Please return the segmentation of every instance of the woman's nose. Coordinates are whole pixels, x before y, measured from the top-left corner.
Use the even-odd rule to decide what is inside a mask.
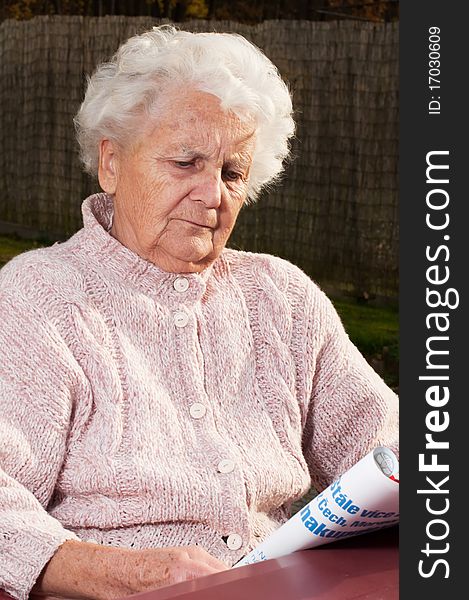
[[[189,196],[192,200],[198,200],[204,203],[209,208],[218,208],[221,202],[222,192],[222,183],[221,170],[214,171],[205,171],[199,174],[192,190]]]

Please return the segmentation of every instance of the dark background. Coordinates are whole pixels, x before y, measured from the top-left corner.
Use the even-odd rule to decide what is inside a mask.
[[[139,16],[151,16],[157,18],[165,18],[178,22],[193,18],[229,20],[252,24],[272,19],[316,20],[347,19],[365,20],[377,22],[398,21],[399,5],[398,0],[208,0],[3,0],[1,7],[1,18],[27,19],[39,15],[74,15],[95,16],[116,15]]]
[[[467,485],[463,485],[468,472],[464,464],[467,422],[465,408],[467,401],[467,273],[467,136],[468,132],[467,101],[461,84],[466,77],[467,52],[463,47],[463,40],[467,39],[468,7],[466,3],[428,1],[421,3],[408,1],[402,3],[400,30],[401,118],[400,141],[400,315],[401,349],[400,388],[401,418],[401,517],[400,525],[401,598],[405,600],[416,598],[431,600],[462,598],[467,596],[466,541],[467,537],[466,512]],[[447,333],[440,333],[450,337],[449,353],[439,364],[449,363],[450,401],[442,410],[449,410],[451,426],[444,432],[434,435],[435,439],[450,441],[450,449],[437,451],[439,463],[449,463],[450,511],[441,517],[429,515],[425,507],[425,495],[417,495],[417,489],[431,488],[425,480],[426,474],[438,483],[447,473],[418,473],[418,454],[425,452],[426,414],[430,409],[425,400],[425,391],[430,383],[418,381],[418,377],[425,374],[426,340],[432,333],[426,328],[425,316],[434,311],[426,306],[426,246],[436,247],[445,234],[450,234],[450,279],[446,286],[458,289],[460,296],[459,308],[447,311],[452,325]],[[450,194],[450,227],[444,232],[431,231],[426,226],[426,195],[429,189],[440,187],[426,185],[426,153],[433,150],[449,150],[449,186],[443,186]],[[427,108],[431,93],[428,89],[428,28],[437,25],[441,30],[441,116],[428,115]],[[450,562],[450,578],[443,579],[444,570],[440,565],[432,577],[425,579],[418,575],[418,561],[424,558],[427,572],[431,563],[422,552],[428,540],[432,548],[443,548],[446,542],[451,543],[448,554],[433,554],[434,559],[443,558]],[[450,525],[449,538],[438,542],[430,540],[426,534],[426,523],[435,518],[445,519]],[[444,506],[443,496],[434,496],[434,508]],[[443,528],[435,527],[432,534],[442,534]],[[438,308],[434,312],[443,312],[445,308]]]

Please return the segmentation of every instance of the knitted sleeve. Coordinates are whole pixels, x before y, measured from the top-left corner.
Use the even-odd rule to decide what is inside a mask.
[[[79,369],[70,351],[52,323],[19,292],[0,290],[0,553],[0,588],[19,599],[26,599],[31,589],[46,563],[65,540],[78,538],[64,527],[46,512],[63,461],[72,408],[73,392]]]
[[[371,367],[350,340],[332,304],[321,292],[321,298],[316,303],[317,311],[313,318],[325,327],[324,341],[315,359],[314,372],[312,376],[312,389],[303,436],[303,446],[305,457],[309,466],[313,485],[318,490],[322,490],[341,474],[352,466],[373,448],[380,445],[389,446],[398,454],[398,398]]]

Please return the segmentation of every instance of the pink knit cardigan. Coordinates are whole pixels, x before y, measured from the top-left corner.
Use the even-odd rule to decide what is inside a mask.
[[[83,203],[84,227],[65,243],[19,255],[0,271],[0,587],[18,599],[26,598],[38,575],[61,543],[68,539],[92,540],[102,544],[137,548],[197,544],[232,565],[289,517],[289,507],[313,485],[320,490],[376,445],[397,445],[397,398],[371,368],[349,340],[330,301],[300,269],[274,256],[228,250],[203,274],[169,274],[131,252],[108,234],[112,221],[112,198],[98,193]]]

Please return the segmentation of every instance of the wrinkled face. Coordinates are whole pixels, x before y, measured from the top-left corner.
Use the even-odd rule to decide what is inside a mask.
[[[99,180],[103,190],[114,195],[115,214],[111,234],[137,254],[170,272],[200,272],[217,258],[226,244],[247,194],[247,185],[255,141],[255,128],[252,121],[242,120],[232,113],[220,109],[220,102],[215,96],[195,90],[182,90],[164,97],[158,105],[159,122],[139,138],[134,148],[122,151],[106,139],[101,144]]]

